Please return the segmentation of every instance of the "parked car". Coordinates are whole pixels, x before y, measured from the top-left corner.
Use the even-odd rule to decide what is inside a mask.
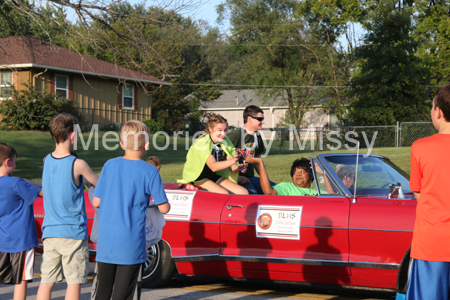
[[[372,287],[396,290],[405,290],[410,249],[415,216],[416,201],[409,187],[408,175],[395,166],[385,157],[370,155],[340,154],[322,154],[312,158],[314,185],[318,192],[318,196],[227,195],[198,190],[180,189],[176,183],[165,183],[164,187],[173,209],[165,216],[166,221],[161,242],[147,250],[147,258],[143,281],[144,287],[156,287],[167,283],[176,272],[183,274],[334,284],[350,286]],[[343,166],[352,166],[356,176],[354,186],[347,187],[335,172]],[[40,238],[44,210],[40,197],[34,204],[36,224]],[[91,231],[94,211],[86,194],[86,203],[89,231]],[[89,247],[94,259],[96,245],[90,242]],[[325,175],[330,184],[326,186]],[[325,171],[317,172],[317,167]]]

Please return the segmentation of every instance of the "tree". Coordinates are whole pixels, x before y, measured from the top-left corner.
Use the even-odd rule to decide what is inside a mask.
[[[119,59],[111,49],[100,52],[86,44],[80,39],[73,39],[72,44],[78,46],[77,50],[81,53],[124,66],[130,61],[139,62],[139,66],[127,65],[137,71],[144,69],[145,73],[157,75],[174,85],[170,87],[147,87],[152,96],[152,115],[162,117],[157,120],[167,130],[171,128],[178,131],[184,124],[180,119],[185,119],[189,113],[191,119],[201,116],[192,110],[199,108],[194,105],[185,97],[196,90],[195,85],[185,85],[186,82],[195,84],[207,81],[211,79],[210,65],[207,63],[205,49],[201,45],[214,38],[214,34],[206,37],[202,34],[205,30],[204,24],[194,22],[189,18],[183,17],[177,14],[167,16],[160,20],[173,25],[169,25],[155,23],[138,25],[141,20],[129,20],[128,22],[134,26],[143,28],[140,33],[143,39],[151,40],[151,46],[154,52],[163,57],[167,67],[161,67],[152,56],[140,57],[140,53],[135,47],[123,43],[110,32],[106,31],[104,24],[98,22],[94,25],[96,32],[111,35],[108,39],[114,49],[127,54],[126,60]],[[130,15],[137,15],[141,16],[154,15],[157,8],[153,7],[147,8],[139,4],[131,5],[125,1],[110,9],[120,12],[126,12]],[[128,31],[120,20],[111,19],[109,25],[119,33]],[[171,70],[165,74],[164,70]],[[85,35],[90,34],[85,31]]]
[[[28,36],[40,39],[48,42],[50,36],[53,43],[54,44],[65,47],[65,33],[69,28],[72,25],[66,21],[67,16],[64,10],[58,10],[49,5],[37,7],[33,4],[23,1],[22,5],[36,11],[40,15],[35,18],[40,20],[35,22],[32,16],[25,14],[23,14],[18,10],[9,2],[2,0],[0,0],[0,16],[2,20],[0,23],[0,38],[11,36]],[[56,20],[54,22],[48,20]]]
[[[448,62],[450,61],[450,37],[449,33],[450,25],[450,19],[447,17],[450,10],[450,1],[435,1],[417,0],[415,8],[417,12],[415,19],[417,20],[417,27],[413,35],[420,44],[417,50],[417,53],[422,62],[424,67],[429,69],[431,79],[429,83],[433,87],[450,82],[450,66]]]
[[[401,5],[398,1],[390,0],[379,1],[379,6],[368,14],[368,19],[365,25],[368,31],[363,40],[365,44],[356,50],[357,65],[351,81],[351,94],[354,98],[349,119],[350,123],[357,125],[388,125],[393,124],[397,121],[403,121],[424,120],[429,118],[428,107],[426,103],[426,91],[428,73],[426,69],[422,67],[420,59],[416,56],[417,42],[411,37],[411,33],[414,29],[411,18],[414,12],[411,6]]]
[[[174,26],[167,17],[194,9],[199,3],[194,0],[166,1],[160,2],[158,7],[154,7],[150,13],[143,14],[117,9],[122,1],[112,0],[78,0],[74,1],[68,0],[48,0],[46,8],[30,4],[26,1],[12,0],[0,0],[0,5],[8,7],[1,15],[7,20],[3,24],[9,33],[20,34],[27,34],[35,28],[41,28],[40,35],[44,34],[50,42],[54,42],[55,34],[48,28],[58,28],[64,35],[67,42],[66,48],[73,50],[79,49],[77,45],[72,44],[72,40],[81,41],[96,53],[109,52],[115,58],[115,62],[119,62],[128,68],[146,73],[149,59],[144,58],[151,58],[151,63],[159,70],[158,74],[168,74],[173,66],[167,61],[166,57],[157,52],[153,46],[154,40],[146,34],[145,26],[156,24],[160,26]],[[18,19],[26,20],[29,24],[28,28],[23,28],[23,30],[15,31],[15,27]],[[66,12],[69,8],[74,14],[74,21],[68,20]],[[75,31],[66,25],[74,22],[78,25]],[[119,43],[128,47],[115,47]],[[134,55],[127,55],[131,49]],[[145,8],[145,1],[141,6]],[[57,17],[54,12],[58,12]]]
[[[348,80],[348,71],[339,69],[346,64],[336,63],[343,58],[334,47],[335,37],[318,27],[305,21],[302,16],[296,14],[300,7],[299,1],[289,1],[273,0],[269,1],[257,0],[250,1],[240,0],[228,0],[218,8],[222,20],[225,15],[230,15],[231,33],[230,42],[233,46],[235,54],[240,58],[235,63],[230,65],[221,78],[226,83],[242,83],[242,85],[257,85],[262,87],[259,91],[259,95],[269,102],[274,98],[279,97],[283,98],[289,107],[286,122],[298,126],[304,125],[303,115],[326,94],[322,87],[333,82],[333,86],[339,87]],[[329,67],[332,62],[334,67]]]

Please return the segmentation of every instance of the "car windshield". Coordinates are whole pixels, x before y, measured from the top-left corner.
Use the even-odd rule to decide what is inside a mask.
[[[356,173],[356,156],[326,156],[325,159],[341,180],[346,184],[349,181],[345,181],[344,176],[350,177],[356,175],[356,195],[385,195],[389,194],[389,184],[400,184],[404,193],[407,194],[412,192],[409,188],[409,176],[403,171],[393,164],[388,159],[380,157],[367,157],[359,156],[358,169]],[[354,182],[350,182],[349,190],[352,194],[354,190]]]

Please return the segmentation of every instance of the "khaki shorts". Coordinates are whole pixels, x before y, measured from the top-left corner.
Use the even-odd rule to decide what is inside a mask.
[[[44,251],[42,256],[41,273],[41,283],[50,283],[62,281],[64,274],[67,284],[77,284],[86,283],[89,269],[89,260],[88,241],[63,238],[46,238],[43,243],[44,247]]]

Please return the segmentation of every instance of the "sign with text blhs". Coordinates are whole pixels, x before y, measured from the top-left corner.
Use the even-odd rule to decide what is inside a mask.
[[[300,226],[302,210],[302,206],[297,207],[293,206],[272,206],[260,205],[256,216],[256,236],[260,238],[268,238],[287,239],[300,240]]]
[[[171,206],[170,211],[166,214],[164,216],[166,220],[190,220],[194,196],[195,196],[196,192],[192,192],[190,191],[186,192],[182,191],[171,191],[166,193],[167,197]]]

